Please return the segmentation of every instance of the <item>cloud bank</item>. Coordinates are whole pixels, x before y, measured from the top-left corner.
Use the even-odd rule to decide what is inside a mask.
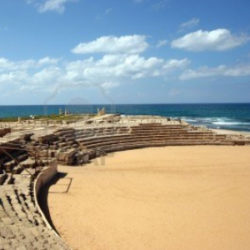
[[[141,53],[147,49],[149,45],[146,41],[146,36],[140,35],[129,35],[127,36],[122,36],[118,37],[112,36],[103,36],[93,41],[85,43],[81,43],[76,46],[76,47],[72,49],[72,52],[76,54],[88,54],[99,53],[120,54],[118,53],[127,54],[134,54]]]
[[[181,81],[182,80],[187,80],[200,78],[215,77],[221,77],[219,76],[226,77],[239,77],[250,76],[250,64],[245,64],[247,65],[235,65],[230,67],[225,65],[221,65],[216,67],[210,68],[212,67],[202,67],[196,70],[190,69],[185,70],[180,76]]]
[[[11,61],[4,57],[0,58],[0,88],[10,88],[10,85],[15,91],[30,90],[34,90],[52,93],[55,89],[60,90],[60,87],[66,86],[71,88],[75,86],[92,87],[100,87],[103,89],[107,89],[118,86],[122,84],[131,83],[145,79],[160,79],[164,81],[171,79],[186,81],[194,79],[209,77],[233,77],[250,76],[250,64],[230,66],[222,65],[215,67],[203,67],[196,69],[188,68],[191,63],[187,58],[178,59],[174,58],[165,59],[152,56],[146,57],[141,54],[149,47],[145,36],[140,35],[120,36],[122,37],[109,36],[101,37],[87,43],[79,43],[71,52],[81,54],[93,54],[86,58],[77,60],[68,60],[46,57],[37,60],[31,59],[19,61]]]
[[[165,76],[170,74],[178,70],[185,68],[190,62],[186,59],[179,60],[175,59],[165,60],[160,58],[152,57],[146,58],[139,55],[123,55],[104,55],[101,59],[96,59],[92,57],[82,60],[68,61],[70,62],[49,58],[43,58],[39,60],[30,60],[15,62],[9,60],[5,58],[0,58],[0,85],[6,84],[4,85],[14,84],[22,89],[32,89],[51,90],[55,87],[61,84],[65,84],[70,86],[79,85],[94,86],[111,87],[120,85],[123,82],[131,81],[145,78]]]
[[[171,46],[173,48],[181,49],[189,51],[213,51],[211,50],[218,51],[223,51],[231,49],[239,46],[249,41],[249,37],[245,35],[241,35],[237,36],[236,35],[232,35],[230,31],[226,29],[214,29],[216,30],[208,31],[198,30],[198,31],[187,34],[182,37],[172,41]]]
[[[191,63],[187,58],[179,59],[170,59],[166,60],[158,57],[145,57],[140,54],[148,47],[145,36],[135,35],[130,36],[115,37],[113,36],[101,37],[91,42],[78,45],[72,51],[75,53],[86,54],[105,53],[101,56],[91,56],[86,59],[68,61],[54,58],[47,57],[36,60],[12,61],[5,58],[0,58],[0,86],[14,84],[16,88],[21,90],[30,89],[45,91],[50,91],[63,85],[72,86],[100,86],[103,88],[109,88],[118,86],[124,83],[136,81],[140,79],[144,79],[170,76],[176,72],[182,71]]]
[[[40,13],[42,13],[50,11],[54,11],[61,14],[64,13],[66,7],[64,6],[68,3],[72,2],[76,2],[77,0],[42,0],[26,0],[27,3],[30,4],[34,5]]]

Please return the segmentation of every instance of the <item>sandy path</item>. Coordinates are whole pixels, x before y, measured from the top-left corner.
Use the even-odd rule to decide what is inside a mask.
[[[238,249],[245,250],[250,249],[250,147],[233,147],[197,146],[195,147],[175,147],[153,148],[119,152],[105,158],[105,165],[101,165],[99,160],[81,168],[59,167],[60,171],[68,173],[66,177],[50,188],[49,201],[51,216],[56,227],[66,241],[74,249],[102,249],[113,250],[134,249],[138,250],[153,249],[178,249],[193,250],[204,249],[209,250]],[[74,179],[68,193],[61,193],[66,190],[70,177]]]

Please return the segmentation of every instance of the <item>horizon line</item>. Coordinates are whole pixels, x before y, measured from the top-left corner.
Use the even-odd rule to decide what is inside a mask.
[[[223,104],[250,104],[250,102],[192,102],[182,102],[184,103],[178,102],[180,103],[105,103],[107,104],[103,103],[83,104],[0,104],[0,107],[9,106],[87,106],[96,105],[94,106],[101,105],[109,106],[122,105],[192,105],[211,104],[218,104],[216,105]]]

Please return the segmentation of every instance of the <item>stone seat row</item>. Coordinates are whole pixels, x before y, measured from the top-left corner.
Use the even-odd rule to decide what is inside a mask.
[[[41,138],[39,138],[39,140],[38,142],[37,140],[35,145],[38,145],[41,149],[41,142],[45,144],[51,144],[56,145],[57,143],[64,142],[68,142],[73,141],[77,138],[83,138],[96,136],[100,136],[120,134],[123,134],[128,131],[127,130],[124,132],[118,132],[114,133],[113,131],[99,133],[95,133],[95,131],[91,131],[87,133],[86,132],[82,132],[76,131],[75,133],[71,131],[70,133],[66,135],[56,136],[57,135],[49,136],[45,136]],[[44,144],[44,148],[42,149],[46,149],[46,147]]]
[[[198,141],[188,141],[190,142],[185,141],[181,141],[177,143],[176,141],[170,141],[166,143],[166,142],[159,141],[151,142],[146,141],[144,142],[135,142],[137,143],[129,142],[119,143],[111,144],[104,146],[100,146],[96,147],[96,149],[104,154],[106,153],[118,151],[131,149],[147,147],[166,146],[174,146],[181,145],[185,146],[190,145],[222,145],[221,142],[217,142],[205,141],[206,142]],[[228,141],[228,145],[231,145],[230,141],[229,143]]]
[[[150,138],[145,136],[146,137],[139,137],[127,136],[129,137],[119,138],[115,138],[117,139],[112,138],[109,140],[104,140],[100,139],[93,142],[84,142],[80,143],[81,145],[82,146],[88,148],[93,148],[103,145],[115,144],[124,142],[124,143],[128,142],[132,142],[136,143],[138,142],[145,141],[149,143],[157,141],[161,141],[167,143],[170,141],[175,141],[176,143],[180,141],[203,141],[205,142],[204,138],[188,138],[182,137],[184,138],[179,137],[173,138],[168,138],[170,139],[159,137],[160,138],[154,137]],[[209,138],[207,139],[210,141],[213,139]]]
[[[80,142],[81,148],[73,149],[69,147],[69,151],[65,150],[58,158],[59,162],[64,163],[68,165],[80,164],[88,162],[88,160],[98,156],[107,152],[117,151],[126,149],[143,147],[150,146],[156,146],[179,145],[219,145],[224,144],[231,145],[233,142],[221,142],[221,140],[213,136],[207,137],[208,138],[202,137],[173,137],[168,139],[159,137],[151,136],[152,137],[144,136],[143,138],[129,135],[125,136],[116,137],[95,138],[88,141],[87,137],[85,141]],[[92,150],[90,155],[89,150]]]
[[[70,138],[74,136],[76,137],[85,136],[91,136],[95,135],[97,136],[102,135],[106,135],[119,134],[128,133],[129,131],[129,129],[123,130],[115,130],[112,129],[108,130],[99,131],[91,130],[87,131],[83,130],[79,130],[81,131],[75,130],[77,131],[69,133],[66,135],[61,135],[60,138]]]
[[[122,144],[124,145],[133,143],[135,145],[145,144],[150,146],[151,145],[153,146],[158,143],[162,145],[200,145],[205,144],[203,145],[212,144],[221,144],[221,142],[219,141],[209,139],[207,140],[194,138],[187,140],[188,139],[178,138],[174,138],[171,140],[152,138],[150,141],[148,138],[142,139],[139,140],[135,138],[132,138],[128,139],[124,140],[114,141],[102,142],[98,142],[86,145],[87,144],[82,145],[84,146],[88,149],[93,149],[102,147],[103,148],[104,146],[107,147],[114,145]],[[230,142],[228,142],[228,144],[233,144]]]
[[[48,229],[37,208],[34,202],[32,184],[34,176],[28,175],[11,175],[15,182],[1,186],[0,199],[0,248],[5,249],[59,249],[67,249],[62,240],[58,237],[56,237],[53,231]]]
[[[83,130],[78,130],[70,129],[60,130],[55,132],[55,135],[60,136],[65,136],[69,135],[73,133],[83,134],[94,133],[98,134],[99,133],[108,132],[112,131],[115,132],[124,131],[128,131],[129,128],[124,126],[125,127],[117,126],[118,127],[112,126],[114,127],[105,127],[91,128],[87,128]]]
[[[180,141],[198,140],[202,141],[206,140],[215,141],[220,139],[215,136],[211,135],[207,136],[208,135],[203,135],[199,136],[191,135],[185,136],[187,135],[166,136],[152,135],[151,136],[147,135],[146,135],[125,135],[121,136],[116,136],[91,138],[89,139],[87,138],[83,140],[83,139],[78,141],[80,145],[86,147],[86,148],[90,148],[90,146],[94,147],[100,144],[110,144],[118,143],[123,141],[127,142],[132,141],[142,141],[142,140],[150,142],[159,140],[164,141],[166,142],[171,140]]]
[[[198,131],[192,132],[194,131],[189,132],[185,130],[179,130],[174,133],[170,131],[163,131],[165,132],[159,131],[149,131],[151,132],[146,134],[148,135],[152,134],[153,135],[162,135],[162,136],[166,135],[170,135],[170,136],[183,134],[184,135],[191,135],[191,134],[195,136],[200,135],[205,136],[205,135],[209,136],[214,134],[210,132],[202,132]],[[61,140],[66,146],[68,142],[70,142],[75,141],[75,140],[80,142],[83,141],[93,138],[97,138],[101,137],[105,138],[105,136],[117,136],[128,135],[126,134],[121,134],[99,135],[100,136],[96,135],[93,136],[94,133],[93,133],[89,136],[78,136],[73,135],[66,140],[65,139],[63,140],[59,139],[59,141],[60,144]],[[141,135],[145,135],[145,131],[132,131],[132,134]],[[54,142],[53,144],[54,144],[58,143],[59,142]],[[63,147],[63,144],[62,145]]]
[[[71,165],[76,165],[88,162],[88,160],[101,154],[126,148],[129,148],[160,145],[185,145],[220,144],[231,145],[233,141],[227,140],[226,135],[217,135],[213,132],[205,129],[201,130],[188,125],[179,123],[175,124],[144,123],[131,126],[127,126],[123,125],[119,130],[115,125],[112,127],[101,127],[77,129],[61,129],[53,134],[52,140],[48,142],[46,150],[41,151],[41,153],[50,157],[56,157],[60,163]],[[39,150],[39,143],[34,146]]]
[[[166,134],[161,134],[155,133],[150,134],[140,133],[139,134],[135,133],[137,134],[132,134],[118,135],[110,136],[92,137],[80,139],[75,140],[81,144],[85,144],[86,145],[97,142],[112,141],[119,140],[123,139],[124,140],[132,138],[139,139],[137,140],[143,139],[147,139],[151,140],[152,138],[163,139],[167,139],[165,140],[172,139],[188,139],[192,138],[201,139],[221,139],[222,137],[213,134],[207,133],[201,133],[197,134],[191,133],[186,133]]]
[[[24,151],[22,139],[19,142],[20,149],[18,152],[18,142],[16,145],[6,144],[3,147],[4,151],[0,153],[0,249],[50,249],[69,249],[62,240],[62,239],[56,235],[54,231],[47,226],[35,202],[34,183],[39,173],[40,173],[50,165],[51,159],[45,158],[40,158],[36,160],[34,158],[28,151]]]

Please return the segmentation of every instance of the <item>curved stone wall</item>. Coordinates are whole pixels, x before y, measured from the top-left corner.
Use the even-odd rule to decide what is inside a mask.
[[[52,228],[45,217],[38,203],[37,197],[41,188],[49,182],[57,173],[57,166],[55,161],[43,160],[36,160],[23,153],[17,156],[23,161],[13,162],[12,157],[3,159],[2,157],[0,179],[1,179],[0,188],[0,249],[59,249],[69,249],[62,240]],[[12,152],[13,158],[15,154],[15,152]]]
[[[43,212],[41,208],[38,200],[39,194],[42,188],[46,185],[56,176],[57,172],[57,166],[56,161],[53,161],[50,165],[41,172],[40,173],[37,177],[34,182],[33,190],[34,194],[34,199],[36,206],[41,214],[42,218],[49,229],[53,230],[55,233],[56,235],[56,233],[52,228],[46,217]]]

